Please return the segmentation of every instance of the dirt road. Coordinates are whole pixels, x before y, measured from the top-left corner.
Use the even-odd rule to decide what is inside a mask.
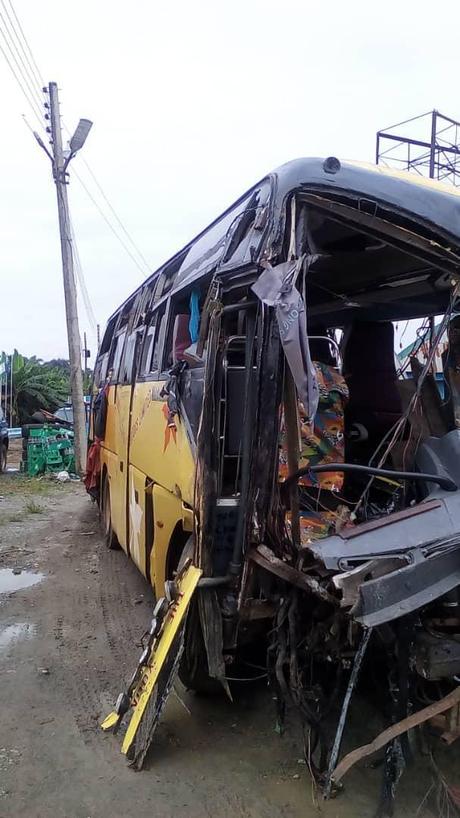
[[[189,713],[177,699],[170,699],[144,772],[136,773],[127,768],[120,750],[120,736],[104,735],[97,726],[132,673],[139,650],[139,639],[150,619],[152,598],[148,586],[121,551],[107,552],[100,538],[97,514],[79,485],[52,486],[44,481],[32,484],[15,475],[6,476],[0,482],[0,675],[2,703],[0,721],[0,818],[118,818],[129,816],[136,818],[306,818],[317,814],[295,724],[282,738],[276,734],[272,695],[264,688],[251,689],[233,706],[228,700],[199,698],[180,691]],[[332,802],[320,804],[321,814],[327,818],[374,815],[381,771],[363,767],[350,773],[344,792]],[[429,776],[423,766],[409,772],[400,786],[397,815],[414,815],[429,786]],[[373,717],[357,702],[354,712],[355,736]]]

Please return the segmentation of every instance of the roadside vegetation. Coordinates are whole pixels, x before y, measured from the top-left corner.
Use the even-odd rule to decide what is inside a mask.
[[[46,499],[66,491],[68,487],[47,477],[39,478],[30,478],[18,473],[10,475],[4,475],[0,480],[0,527],[12,523],[20,523],[32,515],[40,516],[46,513]],[[2,499],[8,500],[10,505],[13,500],[13,509],[2,511]]]
[[[6,407],[10,407],[12,398],[13,417],[10,426],[18,426],[28,423],[35,412],[42,410],[53,412],[60,406],[67,402],[70,391],[70,369],[69,362],[64,359],[55,359],[45,362],[34,356],[28,359],[15,350],[12,357],[0,352],[0,361],[7,369],[7,373],[12,364],[12,380],[9,374],[6,380],[7,395],[3,392]],[[89,389],[91,374],[87,371],[84,387],[86,393]]]

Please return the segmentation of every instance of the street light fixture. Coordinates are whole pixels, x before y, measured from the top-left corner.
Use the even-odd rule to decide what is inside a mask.
[[[87,119],[80,119],[76,129],[71,139],[69,144],[70,150],[73,155],[79,151],[83,146],[86,140],[93,123]]]

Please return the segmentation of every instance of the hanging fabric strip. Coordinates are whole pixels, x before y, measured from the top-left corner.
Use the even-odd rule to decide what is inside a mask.
[[[192,291],[190,298],[190,310],[189,331],[192,345],[198,341],[199,334],[200,314],[199,303],[200,293],[196,289]]]

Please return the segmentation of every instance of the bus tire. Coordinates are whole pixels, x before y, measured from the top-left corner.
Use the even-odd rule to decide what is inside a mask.
[[[105,541],[107,548],[112,550],[120,548],[115,532],[113,531],[111,513],[110,486],[108,476],[106,476],[104,481],[103,488],[102,517],[102,523]]]
[[[4,473],[6,471],[7,465],[7,447],[5,444],[1,444],[0,447],[0,473]]]

